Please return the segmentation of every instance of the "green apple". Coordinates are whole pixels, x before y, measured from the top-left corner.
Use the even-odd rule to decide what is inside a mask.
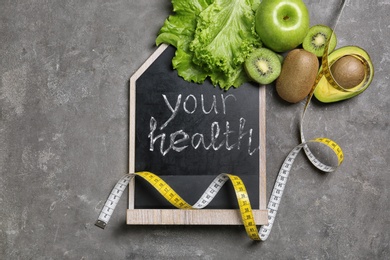
[[[255,24],[255,29],[265,46],[277,52],[284,52],[295,48],[302,43],[309,29],[310,23],[309,13],[305,4],[302,0],[263,0],[256,11]]]

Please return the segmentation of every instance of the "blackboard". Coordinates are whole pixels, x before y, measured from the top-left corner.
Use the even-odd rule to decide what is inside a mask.
[[[130,89],[129,172],[150,171],[161,177],[184,199],[191,204],[195,203],[215,177],[221,173],[230,173],[239,176],[244,182],[254,209],[265,211],[265,104],[264,89],[255,84],[247,83],[238,88],[232,88],[226,91],[214,86],[206,80],[203,84],[191,83],[183,80],[171,66],[175,50],[172,46],[162,45],[132,77],[130,81]],[[156,213],[162,210],[173,210],[172,206],[145,181],[139,178],[130,184],[130,193],[129,210],[142,210]],[[238,208],[232,184],[227,183],[206,209],[213,210],[232,210]]]

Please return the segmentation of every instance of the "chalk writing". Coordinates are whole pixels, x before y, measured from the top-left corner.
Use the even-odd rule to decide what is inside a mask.
[[[188,133],[188,130],[180,129],[169,134],[161,131],[165,129],[176,117],[181,110],[188,115],[191,115],[198,111],[206,115],[212,114],[216,115],[220,113],[225,116],[228,112],[228,106],[229,102],[236,102],[237,98],[231,94],[226,95],[220,94],[220,100],[222,108],[218,109],[217,95],[212,95],[212,104],[206,107],[204,95],[200,94],[200,102],[195,95],[191,94],[187,95],[182,103],[182,94],[177,95],[175,101],[171,103],[166,95],[162,93],[162,97],[167,108],[171,113],[168,119],[158,127],[158,120],[153,116],[150,117],[149,126],[150,130],[148,135],[150,151],[158,151],[164,156],[171,151],[181,152],[188,148],[197,149],[212,150],[217,151],[221,149],[225,149],[229,151],[234,149],[241,150],[244,145],[249,155],[253,155],[260,147],[252,144],[253,132],[252,128],[246,129],[246,120],[242,115],[238,120],[238,125],[235,130],[231,128],[230,121],[216,120],[211,123],[209,130],[205,129],[207,133],[201,132]],[[195,126],[191,126],[191,131],[193,131]]]

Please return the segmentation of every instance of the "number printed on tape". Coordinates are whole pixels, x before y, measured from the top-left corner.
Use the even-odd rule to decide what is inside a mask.
[[[265,241],[268,237],[275,221],[276,216],[293,163],[302,148],[313,165],[324,172],[332,172],[341,164],[344,158],[343,152],[340,146],[332,140],[324,137],[314,139],[306,142],[303,132],[303,125],[305,113],[314,91],[316,85],[324,74],[333,87],[338,88],[338,84],[334,81],[330,72],[328,61],[328,48],[332,35],[326,45],[324,55],[322,58],[322,69],[319,74],[305,105],[301,120],[301,143],[292,149],[284,161],[280,169],[267,206],[268,214],[268,224],[261,226],[259,231],[256,226],[249,198],[245,185],[239,176],[224,173],[220,174],[212,181],[198,201],[194,205],[190,205],[185,201],[162,179],[153,173],[146,171],[128,174],[124,175],[117,183],[112,190],[97,220],[96,225],[104,229],[108,222],[124,191],[128,185],[131,179],[137,176],[142,178],[155,188],[166,200],[179,209],[201,209],[207,206],[215,197],[226,182],[230,179],[236,194],[236,198],[238,203],[242,221],[248,236],[253,240],[258,240]],[[334,152],[338,160],[337,166],[331,166],[321,163],[310,150],[307,144],[311,142],[315,142],[323,144]],[[345,5],[345,0],[336,21],[333,31],[335,30],[341,14]]]

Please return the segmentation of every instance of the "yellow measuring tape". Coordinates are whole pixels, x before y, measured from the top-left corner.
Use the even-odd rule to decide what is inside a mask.
[[[144,171],[131,174],[127,174],[120,179],[113,189],[102,210],[97,220],[96,225],[102,228],[106,226],[118,202],[129,182],[133,177],[138,176],[144,179],[151,185],[168,201],[177,208],[182,209],[201,209],[207,206],[213,199],[224,184],[230,179],[234,189],[239,207],[240,214],[247,234],[252,240],[258,240],[265,241],[268,237],[272,228],[285,186],[294,161],[302,148],[313,165],[324,172],[333,172],[343,162],[344,156],[341,147],[335,142],[327,138],[317,138],[309,141],[305,141],[303,130],[303,124],[306,111],[316,87],[321,80],[326,80],[333,87],[344,92],[359,91],[370,83],[366,81],[361,88],[352,90],[342,88],[334,79],[331,73],[328,58],[328,49],[329,43],[334,33],[328,40],[322,59],[322,67],[318,74],[313,87],[306,102],[301,119],[300,129],[301,139],[301,144],[293,148],[284,161],[276,179],[267,208],[268,212],[268,224],[262,226],[258,229],[255,222],[248,194],[243,182],[238,176],[225,173],[218,175],[209,186],[204,193],[194,205],[190,205],[178,194],[162,179],[153,173]],[[319,143],[330,149],[337,157],[337,166],[329,166],[319,161],[313,154],[308,147],[308,143]],[[359,54],[353,54],[352,55],[358,58],[364,63],[366,70],[366,75],[370,74],[370,67],[366,59]],[[334,31],[345,4],[343,0],[343,5],[335,24],[333,31]]]
[[[278,174],[267,209],[268,209],[268,224],[263,226],[258,230],[255,222],[249,197],[244,183],[239,176],[224,173],[217,176],[199,199],[194,205],[190,205],[178,194],[161,178],[153,173],[145,171],[139,172],[132,174],[127,174],[120,179],[113,189],[102,210],[95,225],[104,229],[108,222],[123,192],[128,185],[131,179],[137,176],[143,178],[153,187],[168,201],[177,208],[182,209],[201,209],[207,206],[214,198],[225,183],[230,180],[234,188],[242,221],[248,236],[253,240],[266,240],[272,228],[287,180],[289,174],[293,163],[299,152],[307,143],[302,143],[294,148],[289,154],[285,160]],[[343,154],[341,149],[336,143],[329,139],[325,138],[318,138],[309,142],[318,142],[323,144],[330,148],[337,156],[338,160],[338,164],[342,164]],[[322,168],[326,171],[331,171],[332,167],[326,166]],[[313,161],[317,167],[321,168],[319,161]]]
[[[175,192],[166,182],[156,175],[150,172],[139,172],[134,175],[141,177],[151,184],[164,198],[177,208],[182,209],[200,209],[206,207],[210,203],[227,180],[231,181],[234,188],[242,219],[248,234],[252,239],[257,239],[258,234],[248,194],[245,186],[240,177],[230,174],[221,174],[216,177],[201,197],[194,205],[190,205]]]

